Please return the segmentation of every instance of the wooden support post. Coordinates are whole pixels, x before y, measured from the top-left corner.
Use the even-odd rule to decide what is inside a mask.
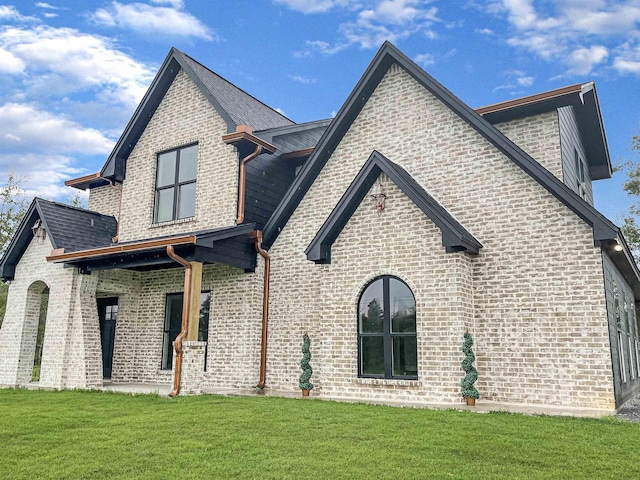
[[[188,341],[197,341],[198,339],[200,305],[200,298],[202,286],[202,263],[198,262],[190,262],[192,268],[190,293],[191,292],[189,317],[188,326],[188,333],[186,339]]]

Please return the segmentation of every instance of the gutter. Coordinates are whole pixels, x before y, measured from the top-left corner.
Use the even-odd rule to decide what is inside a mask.
[[[181,375],[183,355],[182,343],[188,332],[188,325],[190,308],[191,288],[191,278],[192,268],[189,262],[175,253],[173,245],[169,245],[166,249],[167,255],[185,268],[185,273],[183,299],[181,331],[174,342],[174,347],[176,354],[175,363],[174,384],[173,389],[168,396],[173,398],[180,393],[181,383]]]
[[[263,258],[265,263],[264,266],[263,297],[262,318],[261,352],[260,363],[260,376],[257,388],[262,390],[265,388],[266,378],[267,340],[268,342],[268,318],[269,296],[270,274],[270,257],[266,251],[262,248],[262,231],[256,230],[251,235],[251,240],[255,245],[255,249]]]
[[[51,255],[45,258],[47,261],[56,263],[65,262],[81,259],[85,259],[110,255],[125,252],[138,252],[148,250],[152,250],[161,247],[182,245],[196,244],[196,236],[188,235],[160,240],[151,240],[140,242],[127,244],[123,244],[93,249],[65,253],[59,250],[53,250]]]
[[[236,127],[236,132],[228,134],[222,136],[222,140],[227,144],[231,144],[237,147],[240,145],[246,145],[255,146],[255,150],[240,160],[239,173],[238,200],[238,207],[236,223],[238,225],[244,222],[245,201],[246,187],[246,164],[261,154],[264,150],[270,153],[274,153],[278,149],[269,143],[253,135],[250,127],[246,125],[240,125]]]

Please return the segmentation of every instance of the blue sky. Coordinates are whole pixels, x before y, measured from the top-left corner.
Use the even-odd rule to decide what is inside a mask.
[[[24,177],[27,194],[63,199],[71,194],[63,185],[64,180],[99,171],[108,155],[171,46],[175,46],[298,123],[335,115],[383,41],[388,39],[466,103],[475,108],[568,85],[595,80],[613,162],[630,157],[630,137],[640,130],[640,0],[624,1],[592,0],[474,0],[464,1],[372,0],[239,0],[235,1],[157,0],[15,2],[3,4],[0,0],[0,184],[12,169]],[[618,220],[629,202],[622,189],[623,174],[616,174],[613,179],[596,182],[596,206],[613,220]]]

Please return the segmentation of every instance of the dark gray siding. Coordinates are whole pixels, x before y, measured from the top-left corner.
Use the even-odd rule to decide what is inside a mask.
[[[607,309],[612,362],[616,405],[618,407],[635,395],[640,392],[640,382],[638,368],[638,327],[636,311],[636,302],[631,288],[624,279],[607,254],[603,251],[603,262]],[[621,356],[626,374],[626,380],[622,379],[621,362]],[[629,339],[632,343],[629,349]],[[622,344],[619,342],[622,337]]]
[[[295,178],[295,168],[298,163],[293,160],[282,159],[275,155],[263,154],[247,163],[247,169],[245,202],[245,222],[255,223],[257,229],[261,230],[269,219]]]
[[[560,134],[563,177],[564,183],[570,187],[574,192],[578,193],[577,180],[577,175],[575,165],[575,152],[576,150],[585,163],[588,161],[582,140],[581,139],[573,107],[570,106],[558,108]],[[588,169],[585,169],[586,183],[586,200],[593,206],[593,198],[592,181],[589,175]]]

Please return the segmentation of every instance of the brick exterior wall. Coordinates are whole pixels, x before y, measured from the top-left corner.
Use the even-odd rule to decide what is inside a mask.
[[[105,215],[114,216],[117,220],[120,206],[120,194],[119,190],[109,185],[93,188],[89,192],[88,209]]]
[[[190,378],[200,378],[191,374],[183,382],[189,391],[196,391],[210,387],[249,387],[257,384],[260,349],[262,285],[262,265],[253,273],[246,274],[241,270],[219,265],[205,265],[203,269],[202,290],[212,292],[210,313],[207,372],[202,374],[203,381],[197,386],[188,383]],[[112,382],[172,383],[172,370],[161,370],[166,298],[166,294],[182,292],[184,288],[184,268],[176,268],[140,273],[117,270],[99,272],[100,278],[97,285],[98,295],[102,297],[118,296],[118,317],[116,323],[112,377]]]
[[[559,119],[557,111],[554,111],[501,123],[494,126],[559,179],[563,181]]]
[[[39,302],[35,297],[42,289],[33,287],[44,283],[49,289],[49,301],[47,310],[40,378],[39,384],[44,387],[57,388],[84,388],[102,385],[102,366],[98,319],[95,298],[95,279],[89,276],[80,275],[73,269],[46,262],[45,257],[52,251],[50,240],[41,241],[34,239],[26,250],[16,268],[15,277],[10,286],[7,307],[0,335],[0,385],[24,385],[30,382],[35,353]]]
[[[614,398],[600,249],[594,248],[591,228],[397,66],[392,66],[332,155],[269,252],[272,262],[267,388],[297,391],[303,333],[311,335],[314,395],[424,402],[462,402],[459,390],[462,335],[466,328],[474,334],[481,399],[505,402],[604,408],[613,408]],[[51,288],[40,385],[54,387],[87,387],[101,384],[101,353],[95,297],[119,297],[112,376],[114,382],[171,383],[173,372],[161,370],[166,294],[183,291],[183,268],[146,272],[102,271],[87,275],[44,261],[52,246],[33,241],[18,264],[0,337],[0,385],[28,383],[35,342],[33,325],[24,322],[29,286],[40,280]],[[220,140],[227,127],[188,77],[180,71],[130,157],[124,187],[120,239],[126,241],[233,225],[237,199],[237,153]],[[202,289],[212,292],[206,372],[201,372],[201,343],[190,345],[184,388],[188,393],[221,387],[250,388],[257,383],[259,371],[263,263],[260,259],[255,274],[221,265],[204,265]],[[357,302],[364,287],[379,275],[395,275],[407,283],[416,297],[419,380],[374,380],[357,378]],[[445,254],[439,229],[383,174],[380,179],[388,196],[386,209],[379,213],[366,197],[335,242],[330,265],[314,265],[303,252],[374,149],[401,165],[484,245],[479,255]],[[199,141],[198,182],[195,220],[152,226],[157,152]],[[545,114],[526,121],[499,126],[561,179],[555,160],[560,161],[557,119]],[[106,213],[115,206],[113,195],[98,188],[89,205]]]
[[[358,291],[376,274],[397,272],[412,288],[417,299],[427,300],[446,273],[431,262],[424,248],[415,250],[412,255],[398,256],[392,252],[405,249],[405,239],[395,230],[407,229],[405,224],[383,215],[362,229],[371,235],[353,236],[348,252],[352,259],[350,274],[338,288],[351,294],[334,297],[335,287],[325,292],[341,264],[335,245],[332,265],[318,266],[307,261],[303,252],[374,148],[404,167],[485,246],[479,255],[463,262],[464,254],[443,256],[447,263],[461,261],[448,275],[459,275],[458,286],[473,303],[458,307],[460,312],[448,315],[442,294],[437,297],[444,310],[419,309],[419,325],[442,333],[432,344],[419,344],[420,352],[434,348],[439,358],[436,371],[445,372],[441,385],[434,385],[423,360],[419,376],[422,401],[457,401],[455,378],[462,379],[460,346],[463,321],[451,319],[473,311],[479,388],[483,399],[505,402],[613,408],[613,392],[600,249],[594,248],[591,228],[397,66],[393,66],[374,92],[271,249],[272,258],[271,353],[269,359],[270,385],[277,388],[295,389],[302,333],[309,331],[316,371],[312,380],[319,383],[319,390],[359,397],[370,395],[390,399],[412,396],[415,385],[389,381],[373,392],[369,381],[358,380],[355,365],[356,320],[354,314]],[[334,319],[345,314],[351,316],[351,328],[333,330]],[[343,364],[326,373],[322,363],[335,354]],[[443,247],[432,243],[432,256],[442,252]],[[434,310],[447,321],[428,317]],[[378,246],[377,236],[390,239]],[[462,266],[470,264],[472,276]]]
[[[234,225],[237,199],[238,157],[234,147],[223,143],[220,136],[227,133],[227,125],[188,76],[182,70],[176,77],[133,150],[127,162],[127,175],[123,185],[123,204],[120,229],[120,241],[129,241]],[[157,159],[158,153],[197,142],[199,146],[195,218],[187,221],[183,220],[153,225],[153,216]]]

